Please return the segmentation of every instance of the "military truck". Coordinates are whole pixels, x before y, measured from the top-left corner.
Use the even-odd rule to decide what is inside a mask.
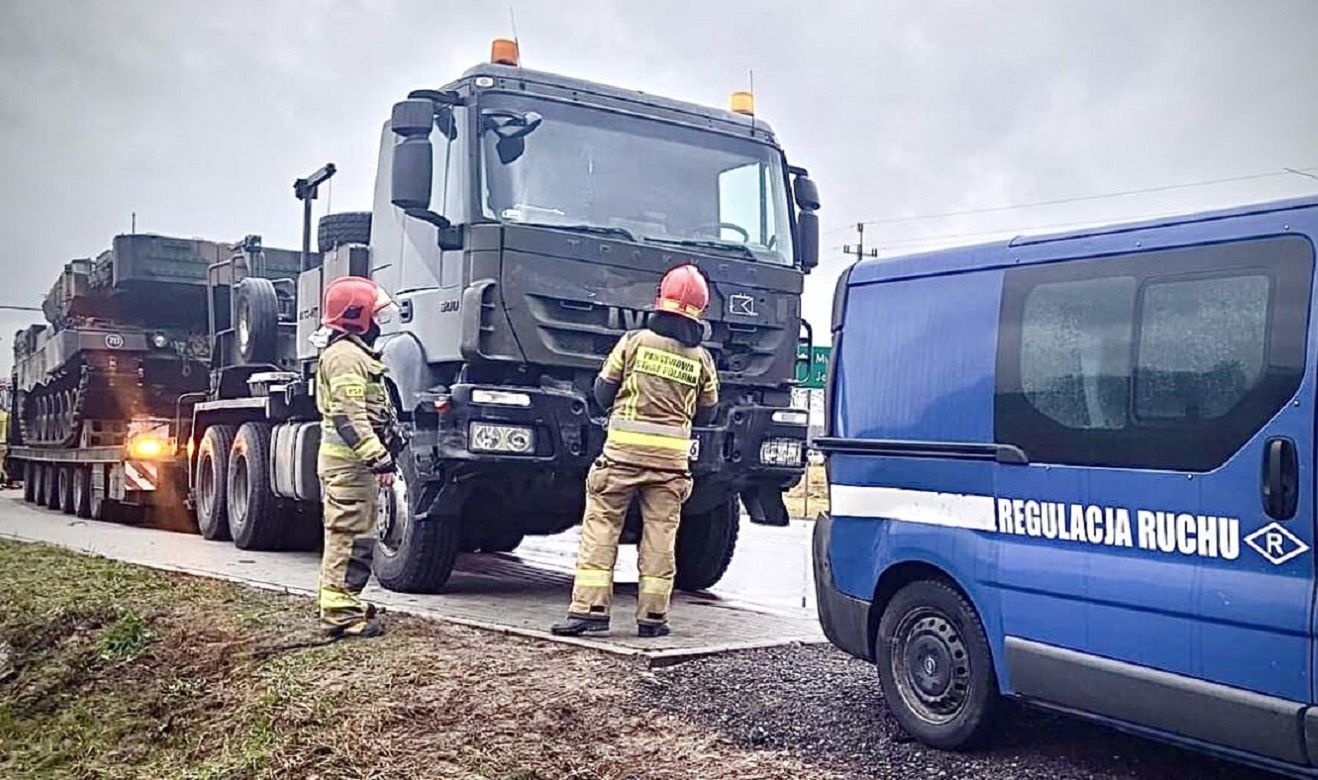
[[[381,497],[375,570],[385,588],[434,592],[447,582],[457,552],[511,550],[528,534],[557,534],[580,521],[585,473],[602,448],[607,414],[593,401],[589,387],[605,356],[624,331],[642,326],[663,272],[681,263],[695,263],[710,280],[707,340],[721,373],[721,401],[714,424],[695,429],[691,467],[696,482],[678,535],[678,587],[708,588],[723,575],[735,548],[741,504],[755,523],[786,524],[781,492],[803,474],[806,413],[789,407],[793,373],[802,326],[799,294],[818,253],[817,189],[804,169],[789,166],[768,124],[754,115],[751,95],[737,94],[730,112],[519,67],[513,43],[496,42],[493,58],[439,89],[417,89],[396,105],[382,127],[373,212],[328,215],[319,223],[319,253],[310,252],[310,201],[333,170],[331,165],[295,185],[305,204],[303,264],[297,280],[296,313],[273,314],[271,282],[251,278],[232,288],[236,299],[268,302],[235,309],[234,332],[260,343],[261,359],[220,360],[208,398],[193,407],[189,441],[191,485],[202,533],[250,547],[280,546],[291,507],[310,512],[320,498],[314,464],[320,429],[314,407],[314,349],[308,338],[318,325],[320,293],[331,278],[350,273],[375,278],[398,303],[402,314],[377,341],[408,442],[394,487]],[[639,539],[639,518],[633,510],[622,536],[625,542]]]

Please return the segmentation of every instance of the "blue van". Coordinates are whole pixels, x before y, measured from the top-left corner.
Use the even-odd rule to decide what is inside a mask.
[[[1306,199],[890,259],[860,261],[840,278],[832,309],[833,357],[827,392],[827,432],[817,443],[827,454],[832,510],[815,528],[814,552],[820,621],[834,645],[876,664],[886,702],[903,728],[928,745],[955,750],[983,738],[1002,695],[1297,775],[1318,777],[1318,714],[1315,669],[1315,403],[1318,338],[1311,339],[1318,199]]]

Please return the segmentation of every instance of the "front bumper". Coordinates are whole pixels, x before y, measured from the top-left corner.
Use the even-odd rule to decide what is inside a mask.
[[[844,593],[837,588],[834,582],[829,555],[831,532],[831,515],[823,514],[815,522],[812,544],[812,553],[818,617],[825,634],[832,644],[853,656],[867,660],[873,660],[869,616],[871,603]]]
[[[431,452],[436,460],[475,466],[551,466],[558,473],[578,471],[583,475],[603,448],[606,435],[604,419],[591,417],[586,398],[575,390],[541,387],[515,387],[460,384],[452,386],[446,395],[426,398],[432,409],[438,400],[445,411],[418,420],[413,444]],[[689,464],[699,492],[705,484],[718,484],[725,495],[755,484],[786,488],[802,476],[805,465],[775,466],[760,463],[761,443],[772,438],[801,440],[804,454],[805,426],[774,423],[771,415],[780,408],[745,404],[726,409],[717,425],[695,428],[692,436],[699,442],[697,455]],[[472,451],[469,436],[470,424],[477,421],[529,427],[535,433],[534,452],[521,455]],[[473,402],[474,390],[511,391],[529,397],[527,405],[505,405]]]

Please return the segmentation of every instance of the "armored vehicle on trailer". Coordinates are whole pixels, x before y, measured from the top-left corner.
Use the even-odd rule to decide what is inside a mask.
[[[375,571],[386,588],[428,592],[444,585],[458,550],[508,550],[528,534],[560,533],[580,520],[585,472],[602,447],[606,417],[591,398],[590,384],[612,346],[625,330],[642,327],[662,274],[675,265],[694,262],[708,276],[711,292],[707,340],[720,371],[722,401],[714,424],[693,431],[694,492],[686,506],[678,547],[678,587],[703,589],[720,579],[732,556],[742,504],[756,523],[786,524],[781,492],[803,474],[806,413],[789,407],[797,343],[801,335],[800,297],[804,275],[817,263],[817,190],[803,169],[789,166],[770,128],[753,114],[749,95],[740,93],[736,111],[723,111],[518,67],[511,44],[443,88],[417,90],[395,106],[382,132],[372,213],[328,215],[320,224],[321,255],[309,252],[309,203],[331,167],[297,184],[308,205],[295,317],[250,318],[266,304],[235,310],[235,338],[259,338],[266,353],[259,360],[241,356],[215,375],[210,397],[194,407],[190,447],[199,525],[211,537],[233,536],[244,546],[278,545],[287,508],[318,501],[315,460],[319,431],[313,404],[315,349],[306,338],[318,325],[320,292],[333,277],[346,273],[372,276],[400,303],[401,315],[378,340],[408,443],[398,479],[381,503]],[[638,539],[638,517],[624,529],[624,542]],[[271,299],[253,280],[247,299]],[[297,333],[292,340],[273,338],[275,330]]]
[[[173,469],[180,399],[208,390],[212,353],[206,307],[209,270],[230,256],[230,246],[203,240],[136,234],[115,236],[110,249],[93,258],[67,262],[41,306],[47,321],[16,333],[9,441],[12,461],[23,468],[26,499],[85,516],[101,516],[112,506],[182,506],[186,487],[183,470]],[[296,273],[296,258],[290,252],[286,274]]]

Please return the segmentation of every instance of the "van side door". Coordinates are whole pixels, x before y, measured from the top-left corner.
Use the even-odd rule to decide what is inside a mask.
[[[998,560],[1009,683],[1023,695],[1285,760],[1307,764],[1297,715],[1312,698],[1312,617],[1314,582],[1314,363],[1307,338],[1314,267],[1312,244],[1300,235],[1277,235],[1019,266],[1005,271],[996,380],[995,440],[1024,450],[1029,467],[999,467],[995,486],[1002,547]]]

